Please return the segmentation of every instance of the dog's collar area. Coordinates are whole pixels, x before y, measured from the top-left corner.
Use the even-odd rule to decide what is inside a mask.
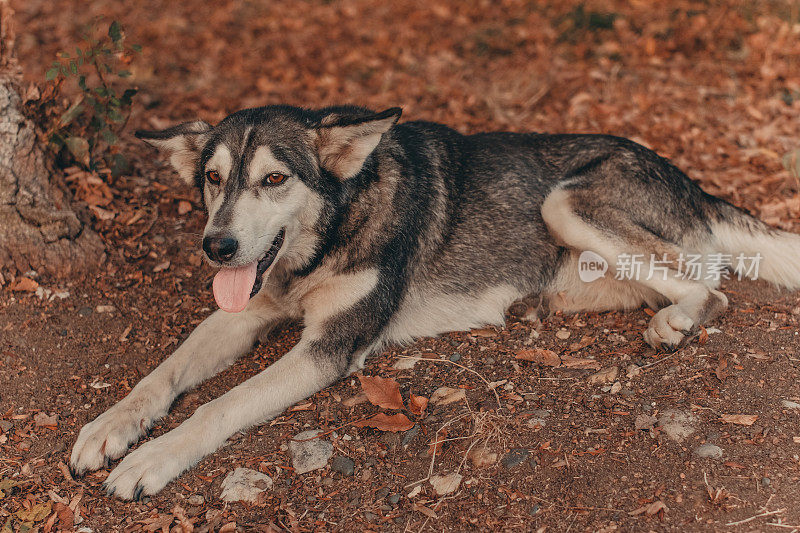
[[[285,228],[282,228],[273,241],[271,246],[262,258],[258,261],[256,269],[256,277],[250,296],[251,298],[258,293],[262,286],[264,274],[274,261],[279,251],[283,244],[285,235]]]

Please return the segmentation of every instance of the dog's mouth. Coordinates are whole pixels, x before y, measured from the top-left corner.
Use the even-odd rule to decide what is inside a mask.
[[[285,235],[285,230],[282,228],[271,244],[271,246],[262,258],[257,262],[256,271],[256,278],[251,291],[250,296],[251,298],[258,293],[262,286],[263,278],[264,274],[274,261],[279,251],[283,244]]]
[[[222,310],[233,313],[243,311],[249,300],[261,289],[263,282],[263,276],[275,260],[284,242],[285,229],[281,228],[267,252],[257,261],[240,267],[223,268],[215,275],[213,283],[213,291],[216,302]]]

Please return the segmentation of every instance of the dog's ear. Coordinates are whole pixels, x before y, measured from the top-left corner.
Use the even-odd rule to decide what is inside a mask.
[[[196,121],[183,123],[163,130],[146,131],[140,130],[135,132],[135,136],[160,150],[167,152],[170,156],[170,162],[183,180],[191,185],[195,182],[196,166],[212,126],[204,121]]]
[[[365,116],[351,116],[334,114],[324,118],[317,128],[316,145],[321,166],[342,180],[355,176],[361,169],[365,161],[377,146],[383,135],[399,120],[403,109],[397,107],[388,109],[379,113]]]

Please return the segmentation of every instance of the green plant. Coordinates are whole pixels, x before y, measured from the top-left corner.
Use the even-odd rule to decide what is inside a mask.
[[[74,81],[79,89],[78,95],[67,109],[54,118],[47,132],[50,143],[60,158],[73,161],[88,169],[95,170],[104,163],[116,175],[125,172],[130,165],[119,150],[119,135],[130,117],[132,100],[137,91],[128,79],[132,73],[128,69],[136,53],[142,52],[139,45],[126,45],[124,30],[118,21],[112,21],[106,34],[99,34],[99,17],[83,31],[83,46],[76,47],[74,55],[62,51],[45,74],[46,81],[52,84],[54,95],[59,93],[62,82]]]

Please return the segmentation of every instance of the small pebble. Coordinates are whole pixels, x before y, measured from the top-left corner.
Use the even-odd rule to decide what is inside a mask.
[[[723,450],[718,446],[711,444],[707,444],[700,445],[694,452],[697,456],[705,458],[720,459],[723,455]]]
[[[501,459],[501,464],[506,468],[512,468],[520,464],[526,460],[530,454],[528,449],[521,448],[513,449],[508,453]]]
[[[339,455],[337,455],[332,459],[331,464],[331,469],[332,471],[340,473],[345,476],[352,476],[354,473],[354,461],[348,457]]]
[[[91,307],[83,307],[78,311],[78,315],[84,317],[89,316],[91,315],[93,311]]]
[[[767,477],[763,477],[761,481],[762,485],[766,487],[770,486],[771,484],[771,479]]]
[[[190,505],[195,506],[199,506],[203,505],[205,501],[203,496],[199,494],[193,494],[187,499],[187,503]]]
[[[456,352],[449,357],[450,362],[458,362],[462,357],[462,355],[460,353]]]

